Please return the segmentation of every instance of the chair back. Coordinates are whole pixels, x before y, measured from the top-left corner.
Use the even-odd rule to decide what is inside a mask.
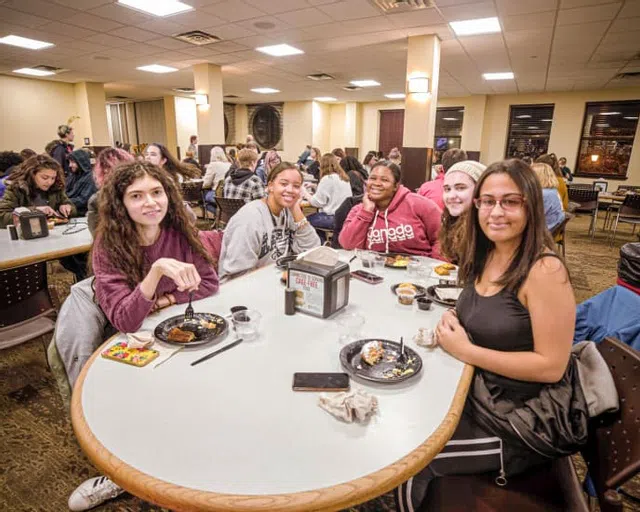
[[[607,337],[597,347],[609,367],[619,395],[620,407],[618,412],[611,414],[604,414],[590,421],[588,444],[583,450],[583,455],[587,463],[589,473],[595,485],[602,512],[622,510],[622,501],[615,489],[640,472],[640,375],[640,352],[636,351],[615,338]]]
[[[640,216],[640,194],[627,194],[621,206],[619,211],[621,216]]]
[[[242,199],[235,199],[219,197],[215,197],[215,200],[218,206],[218,211],[217,226],[220,227],[220,225],[226,225],[234,214],[238,211],[245,205],[245,201]]]
[[[569,188],[568,191],[569,201],[578,203],[581,205],[575,210],[579,212],[592,211],[598,207],[598,196],[599,192],[598,190],[579,188]]]
[[[568,183],[567,186],[568,190],[574,189],[579,190],[577,189],[589,190],[593,190],[593,186],[592,184],[572,183]]]
[[[46,262],[42,262],[25,266],[0,271],[0,311],[0,329],[16,325],[50,313],[55,312],[48,290]]]
[[[184,201],[191,203],[201,203],[203,199],[202,196],[203,181],[198,181],[192,182],[188,181],[181,184],[182,193]]]
[[[575,217],[573,214],[569,213],[565,213],[565,217],[563,221],[559,224],[555,226],[552,232],[552,235],[554,238],[559,235],[564,234],[566,227],[566,226],[570,220],[571,220]]]
[[[626,185],[619,185],[617,189],[617,191],[622,191],[626,192],[627,191],[640,192],[640,186]]]

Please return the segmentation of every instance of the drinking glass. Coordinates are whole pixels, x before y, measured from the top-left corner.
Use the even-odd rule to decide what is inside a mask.
[[[373,256],[373,267],[376,271],[380,271],[384,268],[386,260],[386,257],[382,255],[374,253]]]
[[[259,326],[262,314],[256,310],[249,309],[238,311],[232,314],[232,322],[238,338],[241,338],[245,341],[251,341],[257,339],[259,336]]]
[[[356,313],[343,313],[338,319],[338,323],[340,330],[339,342],[342,344],[346,344],[356,340],[362,337],[361,330],[365,322],[364,316]]]
[[[417,278],[420,276],[422,264],[421,260],[415,258],[411,258],[407,264],[407,269],[408,275]]]
[[[357,249],[356,254],[360,260],[363,268],[371,269],[374,265],[374,253],[367,250]]]

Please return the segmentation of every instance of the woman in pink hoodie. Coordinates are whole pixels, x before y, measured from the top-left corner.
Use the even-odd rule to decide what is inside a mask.
[[[362,248],[379,252],[405,253],[440,258],[438,242],[438,235],[442,210],[431,200],[413,193],[407,188],[400,184],[401,172],[399,166],[387,161],[380,161],[373,166],[367,182],[362,204],[355,206],[350,212],[345,222],[339,237],[340,244],[346,249]]]

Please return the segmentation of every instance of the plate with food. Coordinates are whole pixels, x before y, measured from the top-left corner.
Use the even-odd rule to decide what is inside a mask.
[[[455,307],[459,296],[462,291],[460,287],[455,284],[440,284],[427,287],[426,292],[426,297],[437,303],[446,307]]]
[[[156,328],[153,335],[159,340],[170,344],[184,346],[197,346],[213,342],[222,338],[228,332],[228,322],[222,317],[216,314],[210,313],[194,313],[193,320],[185,322],[184,315],[180,315],[172,317],[160,323]]]
[[[403,254],[399,254],[389,253],[385,255],[385,267],[389,268],[400,269],[407,269],[408,264],[411,259],[410,255]]]
[[[351,343],[343,348],[340,353],[340,358],[342,366],[350,375],[370,381],[384,383],[395,383],[404,381],[417,375],[422,370],[422,361],[419,355],[405,344],[405,354],[403,359],[400,355],[400,343],[382,339],[363,339]]]
[[[48,218],[48,222],[52,222],[55,225],[62,225],[67,224],[70,222],[69,218],[53,216]]]
[[[426,295],[426,288],[420,285],[414,283],[408,282],[403,282],[401,283],[395,284],[391,286],[391,292],[395,295],[397,294],[397,290],[402,288],[406,288],[411,290],[415,292],[416,296]]]

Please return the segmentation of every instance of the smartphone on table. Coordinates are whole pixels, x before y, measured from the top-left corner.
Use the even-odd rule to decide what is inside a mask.
[[[348,391],[350,387],[349,380],[349,375],[346,373],[312,373],[298,372],[294,373],[292,390],[297,391]]]
[[[358,270],[351,272],[350,276],[354,278],[371,284],[378,284],[383,281],[383,277],[377,275],[363,270]]]

